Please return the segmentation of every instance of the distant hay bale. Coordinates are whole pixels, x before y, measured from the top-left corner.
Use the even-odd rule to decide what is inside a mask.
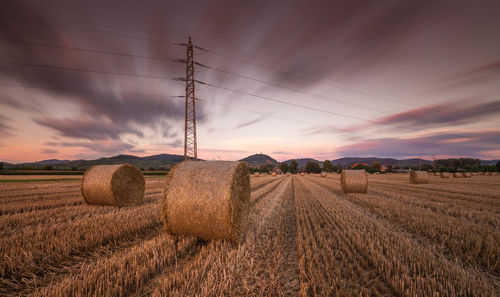
[[[411,184],[422,184],[429,183],[429,175],[427,171],[411,171],[410,173],[409,180]]]
[[[327,177],[327,173],[325,172],[321,172],[321,177]]]
[[[96,165],[89,168],[83,175],[81,186],[81,192],[84,199],[87,204],[92,205],[127,206],[138,204],[143,201],[145,188],[145,181],[142,172],[137,168],[131,165],[125,164],[120,165]]]
[[[301,174],[300,172],[300,176],[304,176],[304,175],[303,171]]]
[[[450,177],[450,173],[446,172],[441,172],[440,175],[441,178],[449,178]]]
[[[341,188],[344,193],[366,193],[368,188],[368,181],[367,176],[365,170],[342,170],[341,177]]]
[[[291,176],[291,174],[292,173],[288,172],[287,171],[286,176]]]
[[[494,174],[492,172],[488,172],[487,174],[488,176],[492,176]]]
[[[272,176],[275,177],[276,175],[276,173],[274,172],[272,172]]]
[[[255,172],[254,175],[254,177],[259,177],[260,176],[259,172]]]
[[[471,178],[472,176],[473,175],[469,172],[463,172],[462,175],[463,178]]]
[[[172,169],[167,178],[162,208],[167,232],[174,235],[191,235],[205,240],[218,239],[226,239],[237,243],[243,239],[247,224],[250,195],[250,185],[249,170],[245,162],[217,161],[185,161],[178,164]]]
[[[463,176],[461,175],[463,174],[459,173],[456,172],[452,174],[453,178],[460,178]]]

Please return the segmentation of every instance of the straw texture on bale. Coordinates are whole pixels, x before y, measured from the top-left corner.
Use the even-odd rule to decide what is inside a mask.
[[[175,165],[167,177],[166,186],[162,208],[166,228],[168,233],[175,235],[191,235],[205,240],[218,239],[225,239],[237,242],[242,241],[247,225],[250,195],[250,186],[249,169],[245,162],[217,161],[185,161]]]
[[[254,175],[255,177],[259,177],[261,175],[257,172],[255,172]]]
[[[429,183],[429,175],[427,171],[411,171],[410,173],[409,180],[411,184],[420,184]]]
[[[81,186],[81,193],[86,203],[90,205],[128,206],[138,204],[143,201],[145,188],[145,181],[142,172],[137,168],[131,165],[124,164],[120,165],[96,165],[89,168],[83,175]]]
[[[365,170],[342,170],[341,175],[341,188],[344,193],[366,193],[368,189],[368,179]]]
[[[321,177],[327,177],[327,173],[325,172],[321,172]]]
[[[460,173],[455,173],[457,172],[453,173],[453,177],[456,178],[461,178],[462,176],[462,174]]]
[[[440,175],[441,178],[449,178],[450,177],[450,173],[446,172],[441,172]]]
[[[469,172],[464,172],[463,174],[462,172],[462,177],[465,178],[471,178],[472,176],[473,175]]]

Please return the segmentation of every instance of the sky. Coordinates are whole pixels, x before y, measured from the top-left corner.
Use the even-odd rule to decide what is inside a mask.
[[[209,160],[237,160],[256,153],[265,153],[280,161],[308,156],[319,160],[353,157],[433,158],[466,157],[500,160],[500,30],[500,1],[300,1],[296,0],[252,1],[163,1],[47,0],[41,1],[3,0],[0,12],[0,161],[17,163],[48,159],[92,159],[123,154],[145,156],[165,153],[182,155],[184,142],[185,64],[175,60],[185,59],[188,36],[193,40],[195,65],[198,157]]]

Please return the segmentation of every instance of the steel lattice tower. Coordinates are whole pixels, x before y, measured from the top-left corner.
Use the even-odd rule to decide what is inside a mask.
[[[193,52],[193,45],[190,37],[187,45],[186,64],[186,79],[185,112],[185,131],[184,154],[184,159],[187,160],[190,158],[197,160],[197,148],[196,125],[195,97],[194,63]]]

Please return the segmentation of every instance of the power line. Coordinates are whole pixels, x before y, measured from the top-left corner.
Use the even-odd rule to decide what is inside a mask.
[[[302,91],[298,89],[289,87],[274,83],[259,79],[245,75],[218,68],[209,66],[197,62],[197,65],[213,70],[230,75],[235,76],[241,77],[247,79],[261,83],[288,90],[306,95],[334,101],[344,105],[349,105],[363,108],[367,107],[364,105],[358,104],[351,102],[345,102],[341,100],[322,95]],[[385,110],[373,107],[370,108],[379,111],[385,111]]]
[[[64,67],[60,66],[44,65],[31,63],[27,63],[7,61],[0,61],[1,64],[6,64],[20,66],[32,67],[44,69],[50,69],[64,71],[82,72],[87,73],[95,73],[111,75],[115,75],[131,77],[136,77],[156,79],[169,80],[183,80],[183,78],[174,78],[170,77],[158,76],[138,74],[124,73],[114,72],[95,70],[91,70],[75,68]]]
[[[358,120],[371,123],[393,127],[400,128],[398,129],[403,129],[415,131],[421,131],[420,129],[409,127],[396,125],[382,122],[349,115],[344,114],[336,112],[308,106],[300,104],[289,102],[282,100],[266,96],[263,96],[242,91],[235,89],[228,88],[217,85],[196,80],[196,82],[202,84],[210,86],[216,88],[245,95],[250,96],[264,100],[270,101],[282,104],[300,108],[322,113],[338,116],[346,118]]]
[[[175,59],[167,59],[159,57],[155,57],[124,53],[109,51],[102,50],[88,49],[70,46],[55,45],[21,40],[10,40],[0,39],[0,42],[4,42],[21,44],[32,45],[42,47],[55,48],[59,49],[72,50],[76,51],[93,53],[113,55],[118,56],[146,59],[160,61],[175,63],[178,63],[179,61]]]
[[[155,39],[126,34],[120,33],[110,32],[86,28],[72,26],[70,25],[64,25],[56,23],[37,20],[32,20],[20,17],[16,17],[3,15],[0,15],[0,18],[9,19],[17,21],[39,24],[48,26],[52,26],[70,29],[74,30],[78,30],[96,33],[107,35],[117,36],[125,38],[129,38],[134,39],[146,41],[152,41],[171,45],[182,46],[183,44],[163,39]]]

